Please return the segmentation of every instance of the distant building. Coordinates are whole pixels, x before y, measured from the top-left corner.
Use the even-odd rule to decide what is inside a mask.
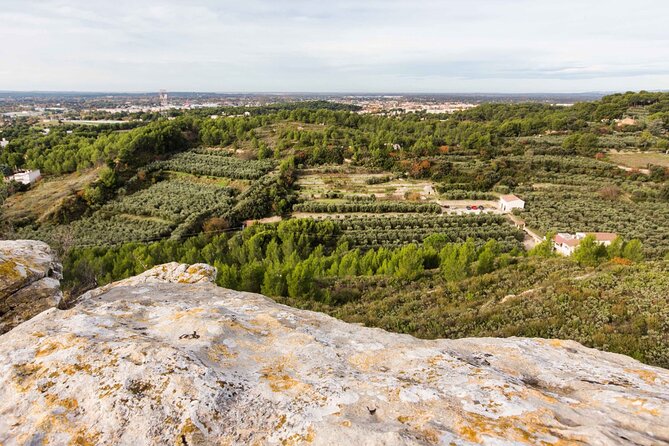
[[[1,141],[0,139],[0,148],[2,148],[6,147],[9,143],[10,142],[3,137]]]
[[[633,118],[629,117],[626,117],[622,119],[614,119],[614,121],[617,125],[619,127],[631,126],[635,126],[639,123]]]
[[[13,181],[28,185],[34,183],[41,178],[41,174],[39,169],[36,170],[20,171],[4,179],[8,182]]]
[[[527,227],[525,221],[511,214],[507,215],[513,223],[516,228],[519,229],[523,230]]]
[[[509,195],[504,195],[500,196],[499,203],[499,208],[504,212],[509,212],[513,209],[524,209],[525,202],[517,196],[511,194]]]
[[[562,233],[555,234],[553,241],[555,251],[563,255],[568,256],[572,255],[580,243],[586,236],[590,235],[594,236],[596,242],[605,246],[609,246],[612,241],[616,239],[617,235],[618,234],[605,232],[594,232],[590,233],[578,232],[574,234]]]
[[[242,227],[245,228],[252,226],[256,224],[262,224],[277,223],[283,220],[281,216],[273,216],[271,217],[264,218],[262,219],[258,219],[246,220],[243,222]]]

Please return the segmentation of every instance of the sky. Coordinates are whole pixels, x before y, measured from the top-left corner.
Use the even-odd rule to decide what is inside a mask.
[[[474,92],[526,93],[592,92],[669,89],[669,0],[193,0],[0,0],[0,90],[152,92],[157,90],[223,92],[358,92],[451,93]]]

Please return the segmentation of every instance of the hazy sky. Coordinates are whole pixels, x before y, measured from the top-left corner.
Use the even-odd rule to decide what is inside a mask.
[[[669,89],[669,0],[238,0],[0,0],[0,90],[155,91],[162,88],[173,91],[376,92],[567,92],[654,89]]]

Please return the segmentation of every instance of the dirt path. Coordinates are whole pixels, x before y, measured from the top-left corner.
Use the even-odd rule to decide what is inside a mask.
[[[625,171],[629,172],[636,171],[646,175],[650,175],[650,171],[649,169],[641,168],[634,168],[622,165],[617,165],[617,167]]]

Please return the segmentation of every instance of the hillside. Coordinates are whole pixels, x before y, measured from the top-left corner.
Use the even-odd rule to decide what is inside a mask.
[[[47,135],[39,125],[16,121],[9,126],[10,141],[0,152],[0,164],[42,169],[46,178],[28,191],[10,194],[0,219],[0,230],[6,238],[39,239],[54,247],[64,261],[63,282],[66,297],[73,298],[86,291],[169,262],[213,264],[219,271],[217,284],[226,288],[263,294],[293,306],[325,312],[340,318],[424,338],[483,336],[535,336],[576,340],[590,347],[626,354],[652,365],[669,366],[669,327],[666,323],[666,262],[669,257],[669,173],[664,152],[669,148],[669,93],[638,92],[612,95],[563,107],[541,103],[487,103],[450,114],[402,113],[361,114],[355,107],[329,102],[305,102],[253,107],[217,107],[149,114],[128,114],[122,124],[77,128],[56,124]],[[554,233],[613,233],[610,247],[594,243],[566,258],[558,257],[551,243],[541,241]],[[56,198],[72,178],[85,175],[95,171],[96,178],[61,202]],[[500,206],[500,197],[514,193],[524,205],[512,210]]]
[[[669,328],[666,316],[669,312],[669,262],[661,261],[630,265],[605,264],[594,270],[579,267],[577,263],[558,259],[538,259],[534,258],[482,276],[449,283],[435,274],[412,282],[368,277],[338,279],[323,285],[333,290],[333,298],[328,302],[320,302],[309,299],[277,298],[281,302],[301,308],[320,311],[347,321],[430,339],[479,336],[506,337],[515,336],[570,339],[598,349],[625,354],[655,366],[669,367]]]
[[[212,284],[216,271],[205,265],[168,264],[86,294],[70,310],[49,309],[0,337],[0,443],[10,445],[39,441],[60,444],[312,444],[316,445],[351,444],[423,445],[436,444],[498,444],[503,441],[519,444],[663,444],[669,442],[669,373],[622,356],[585,348],[576,342],[519,338],[505,339],[479,338],[428,341],[344,323],[324,315],[282,306],[263,296],[219,288]]]

